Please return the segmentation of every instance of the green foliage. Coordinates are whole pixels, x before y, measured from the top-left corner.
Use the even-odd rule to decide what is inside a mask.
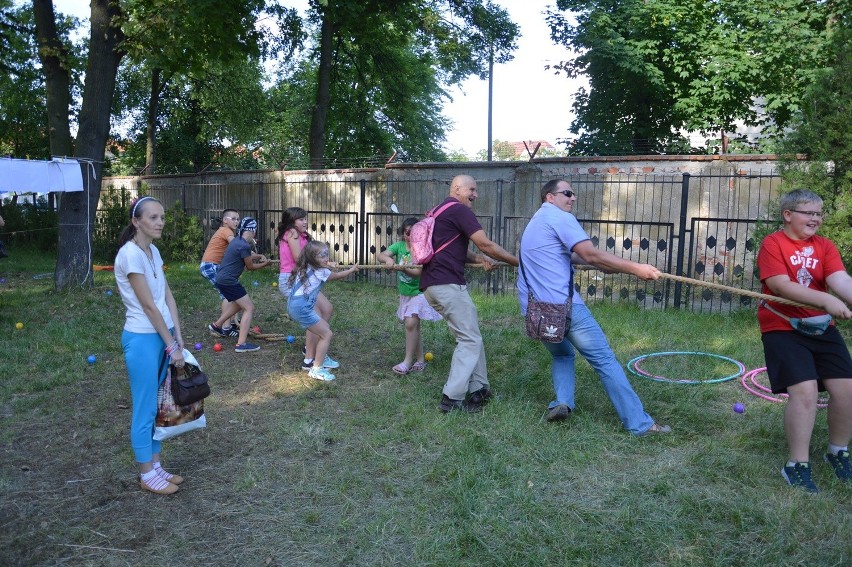
[[[165,261],[176,262],[197,262],[203,251],[203,230],[199,219],[186,213],[178,201],[172,207],[166,210],[166,220],[161,240],[156,243]]]
[[[573,77],[589,76],[589,89],[581,89],[572,105],[577,115],[569,130],[577,136],[571,153],[649,153],[690,151],[681,130],[708,132],[732,131],[738,121],[779,131],[789,124],[793,114],[799,109],[805,87],[813,81],[814,71],[823,65],[826,58],[826,27],[833,5],[847,3],[813,2],[806,0],[720,0],[715,2],[672,0],[558,0],[557,7],[567,13],[550,10],[547,17],[553,39],[575,51],[575,57],[553,67]]]
[[[492,161],[519,161],[524,159],[525,155],[516,155],[515,149],[512,143],[507,141],[496,139],[492,141]],[[478,151],[476,156],[479,161],[486,161],[488,157],[488,153],[487,148]]]
[[[3,54],[0,63],[0,155],[34,159],[45,159],[51,156],[48,133],[48,123],[45,81],[38,58],[38,48],[35,35],[32,31],[34,25],[32,2],[14,4],[9,0],[0,0],[0,46]],[[78,92],[80,87],[79,76],[82,65],[81,59],[86,50],[78,46],[72,47],[68,34],[79,23],[73,18],[63,18],[60,13],[57,23],[57,30],[60,40],[68,45],[70,56],[67,62],[71,68],[72,89]]]
[[[501,7],[479,0],[374,0],[354,3],[347,0],[313,0],[310,14],[332,37],[326,44],[321,41],[310,67],[301,70],[317,77],[313,84],[299,78],[296,83],[309,87],[294,103],[309,105],[312,121],[308,134],[315,138],[300,144],[310,148],[322,147],[322,155],[309,157],[314,164],[326,155],[356,164],[360,160],[386,159],[396,150],[399,160],[435,161],[447,159],[440,148],[447,125],[441,114],[445,85],[457,82],[472,74],[486,76],[490,55],[497,62],[510,60],[520,31]],[[321,100],[322,89],[316,87],[329,84],[329,101]],[[317,63],[329,60],[328,67]],[[325,165],[336,165],[328,159]]]
[[[49,210],[46,196],[40,196],[32,203],[13,204],[11,199],[4,200],[2,215],[6,225],[0,230],[0,239],[5,241],[8,246],[30,246],[42,252],[51,251],[55,252],[58,228],[56,211]]]
[[[789,154],[805,153],[809,161],[803,163],[789,158],[781,165],[786,188],[806,187],[818,193],[824,199],[824,210],[827,214],[819,233],[834,241],[841,253],[847,268],[852,266],[852,128],[852,27],[852,13],[838,14],[830,29],[830,58],[826,66],[815,73],[815,79],[806,91],[801,109],[794,118],[793,125],[782,144],[783,150]]]
[[[123,187],[117,189],[111,186],[106,192],[102,192],[99,208],[96,217],[96,222],[92,237],[93,249],[93,259],[94,263],[112,264],[118,251],[118,244],[121,233],[129,222],[129,204],[133,197],[129,190]]]

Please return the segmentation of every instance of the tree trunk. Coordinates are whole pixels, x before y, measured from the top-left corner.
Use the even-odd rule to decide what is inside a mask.
[[[120,25],[121,9],[118,2],[111,0],[91,0],[91,26],[88,61],[81,109],[75,156],[90,161],[82,165],[84,185],[84,192],[65,193],[61,200],[59,211],[59,236],[55,277],[56,289],[89,285],[93,282],[92,260],[92,233],[100,194],[101,176],[106,144],[110,128],[111,107],[115,88],[117,69],[123,53],[117,50],[123,36]]]
[[[320,44],[320,60],[318,72],[316,102],[313,108],[309,138],[310,167],[316,169],[323,168],[325,142],[325,133],[327,114],[330,101],[331,68],[332,54],[332,44],[334,32],[334,27],[330,20],[329,14],[325,13],[322,20]]]
[[[161,85],[161,74],[162,72],[160,68],[154,68],[152,71],[150,95],[147,112],[146,127],[146,165],[144,171],[145,174],[150,175],[156,174],[156,151],[155,147],[157,123],[157,118]]]
[[[68,55],[64,45],[60,40],[57,32],[54,9],[52,0],[33,0],[33,4],[39,57],[45,77],[48,119],[48,135],[51,154],[58,156],[72,156],[72,140],[70,132],[69,112],[70,100],[70,83]]]

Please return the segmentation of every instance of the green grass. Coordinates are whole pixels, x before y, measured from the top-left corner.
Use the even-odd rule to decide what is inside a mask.
[[[815,497],[787,488],[778,471],[786,455],[781,406],[751,396],[735,381],[709,385],[666,384],[629,375],[649,414],[676,429],[671,436],[637,439],[623,430],[594,373],[584,361],[578,361],[577,410],[565,424],[548,424],[541,419],[552,394],[547,351],[524,336],[515,298],[475,295],[496,399],[480,415],[440,414],[436,409],[454,346],[444,323],[423,323],[424,341],[436,358],[425,373],[399,377],[389,369],[402,358],[404,330],[395,319],[396,290],[358,282],[333,282],[326,287],[334,306],[332,354],[343,363],[335,383],[311,382],[299,368],[301,332],[285,318],[274,271],[255,272],[243,278],[258,307],[257,323],[263,331],[296,334],[297,343],[265,343],[259,353],[237,355],[230,347],[217,354],[205,329],[218,309],[218,298],[193,265],[171,265],[167,275],[178,302],[188,343],[203,342],[198,358],[212,380],[213,394],[206,402],[208,428],[165,443],[166,464],[188,479],[174,498],[143,493],[136,484],[128,436],[130,402],[119,339],[124,313],[111,273],[98,271],[93,289],[56,293],[50,280],[31,277],[52,270],[53,259],[17,256],[0,262],[0,335],[4,352],[0,397],[0,565],[171,565],[179,562],[202,565],[685,565],[846,565],[852,563],[852,487],[834,480],[820,458],[826,441],[825,410],[819,412],[814,437],[815,479],[824,491]],[[752,312],[718,317],[602,304],[592,308],[621,361],[658,351],[704,351],[742,361],[749,369],[764,365],[759,335]],[[664,375],[716,376],[733,372],[729,363],[697,358],[668,357],[646,362],[646,369]],[[747,406],[742,416],[730,409],[738,400]],[[95,366],[85,362],[91,352],[99,357]]]

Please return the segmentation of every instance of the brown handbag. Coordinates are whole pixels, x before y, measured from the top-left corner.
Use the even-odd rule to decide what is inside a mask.
[[[558,343],[562,341],[570,326],[572,310],[572,299],[574,290],[573,277],[573,268],[570,276],[568,297],[564,303],[556,304],[539,301],[534,298],[531,287],[525,273],[519,249],[519,266],[528,290],[528,304],[525,319],[525,330],[528,337],[545,342]]]

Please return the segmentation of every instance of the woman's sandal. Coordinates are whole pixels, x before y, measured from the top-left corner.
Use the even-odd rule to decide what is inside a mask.
[[[426,366],[426,362],[417,362],[415,363],[414,363],[410,370],[410,371],[415,372],[422,372],[425,370]]]
[[[162,495],[168,495],[173,494],[178,491],[178,486],[167,481],[158,475],[149,481],[145,481],[140,477],[139,479],[140,487],[151,492]]]
[[[412,370],[403,362],[401,362],[393,367],[393,371],[398,374],[403,375],[409,374],[408,373]]]

